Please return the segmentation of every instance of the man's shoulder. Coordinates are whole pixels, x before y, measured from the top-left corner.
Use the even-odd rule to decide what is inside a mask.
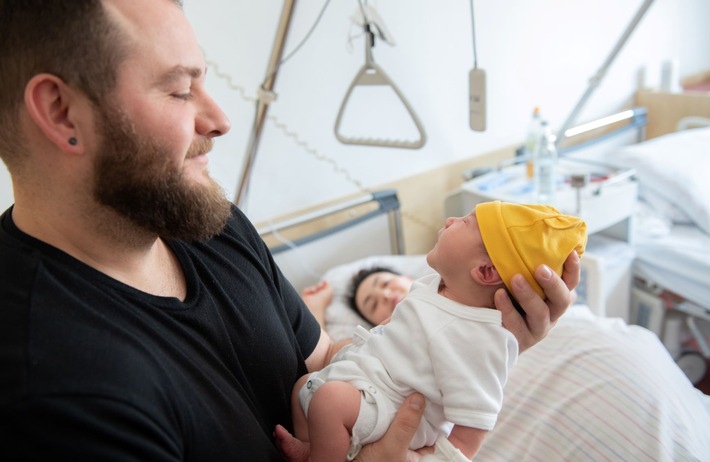
[[[32,276],[36,271],[41,261],[41,256],[31,244],[31,240],[24,240],[15,234],[19,233],[11,219],[12,208],[0,215],[0,293],[4,293],[5,289],[10,289],[14,292],[32,282]],[[3,303],[8,300],[0,295],[0,299]]]
[[[212,259],[218,254],[222,257],[235,258],[235,254],[246,255],[257,255],[257,258],[266,261],[268,250],[257,230],[250,220],[240,209],[233,205],[232,212],[221,233],[206,241],[196,244],[196,249],[198,254],[202,254],[200,249],[205,247],[210,249],[204,257]],[[188,242],[187,247],[193,247]]]
[[[250,240],[258,237],[258,232],[247,216],[236,206],[232,204],[232,211],[224,227],[220,233],[212,239],[207,242],[210,243],[224,239]]]
[[[7,236],[0,232],[0,306],[8,307],[16,303],[25,301],[35,280],[35,276],[39,267],[41,266],[41,258],[34,250],[19,242],[12,242]]]

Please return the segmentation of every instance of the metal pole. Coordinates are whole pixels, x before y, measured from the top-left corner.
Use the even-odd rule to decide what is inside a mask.
[[[561,142],[565,137],[566,130],[574,123],[579,113],[593,92],[601,82],[608,69],[617,55],[621,50],[631,34],[653,2],[653,0],[645,0],[633,19],[626,29],[614,48],[595,76],[590,79],[590,83],[587,89],[571,113],[558,132],[555,145],[559,148]]]
[[[279,65],[282,59],[284,47],[295,7],[295,0],[285,0],[267,69],[266,78],[260,90],[256,105],[254,121],[244,162],[240,184],[235,199],[236,206],[243,208],[248,192],[250,178],[252,171],[268,110],[269,104],[273,101],[268,96],[274,88]]]

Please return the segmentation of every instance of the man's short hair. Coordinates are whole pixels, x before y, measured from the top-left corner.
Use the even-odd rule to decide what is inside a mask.
[[[23,147],[18,117],[24,97],[25,87],[31,78],[40,73],[52,74],[84,92],[92,103],[98,105],[104,96],[116,86],[118,68],[125,57],[127,41],[121,35],[121,31],[109,17],[102,0],[0,0],[0,156],[11,170],[21,162]],[[182,3],[174,0],[177,5]]]

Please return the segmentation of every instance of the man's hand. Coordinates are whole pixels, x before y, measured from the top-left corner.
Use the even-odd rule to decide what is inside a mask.
[[[579,256],[573,251],[568,257],[565,262],[561,279],[545,265],[540,265],[536,270],[534,275],[536,280],[544,290],[546,298],[542,300],[520,274],[514,276],[511,282],[514,295],[526,313],[526,317],[522,317],[515,309],[505,290],[500,288],[495,295],[495,306],[502,313],[503,325],[514,334],[518,341],[520,353],[542,340],[570,305],[573,299],[572,290],[579,284],[581,267]]]
[[[384,436],[379,441],[363,447],[355,459],[356,462],[418,462],[422,456],[418,453],[407,449],[415,433],[423,414],[425,404],[423,396],[416,393],[406,398]]]

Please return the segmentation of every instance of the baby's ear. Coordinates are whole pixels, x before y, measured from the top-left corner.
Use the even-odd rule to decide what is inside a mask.
[[[478,284],[483,285],[497,285],[503,282],[498,272],[491,262],[483,262],[476,266],[471,269],[471,276]]]

